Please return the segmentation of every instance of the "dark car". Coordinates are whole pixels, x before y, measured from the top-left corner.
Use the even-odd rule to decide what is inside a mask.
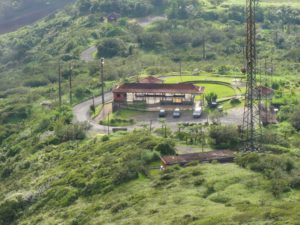
[[[162,108],[159,112],[159,117],[165,117],[166,115],[166,111],[163,109]]]
[[[173,117],[175,118],[179,118],[181,115],[181,113],[179,108],[176,108],[173,112]]]

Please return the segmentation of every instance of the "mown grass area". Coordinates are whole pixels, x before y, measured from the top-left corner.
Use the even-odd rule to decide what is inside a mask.
[[[216,93],[219,99],[221,98],[230,97],[234,96],[236,94],[234,89],[230,87],[224,85],[214,84],[208,84],[198,83],[197,86],[201,86],[205,88],[205,93],[207,94],[212,92]]]
[[[163,79],[165,83],[177,83],[191,81],[203,81],[207,80],[212,81],[218,81],[231,83],[234,79],[233,77],[217,76],[212,75],[208,74],[209,75],[190,76],[170,76]]]
[[[177,83],[191,81],[204,81],[203,83],[201,82],[195,84],[199,86],[205,87],[205,93],[209,93],[213,92],[217,94],[219,99],[220,98],[230,97],[237,94],[235,90],[229,86],[220,84],[215,84],[205,83],[205,81],[218,81],[225,82],[231,84],[234,79],[231,77],[219,77],[209,75],[205,76],[173,76],[167,77],[164,79],[165,83]],[[201,95],[200,97],[196,98],[196,100],[198,100],[202,99]]]
[[[264,7],[272,7],[289,6],[295,8],[300,8],[300,2],[297,0],[290,0],[286,1],[276,0],[262,0],[260,1],[259,2],[259,6]],[[226,0],[223,4],[223,5],[227,4],[226,5],[230,4],[237,5],[245,5],[245,1],[237,0]]]
[[[141,224],[145,225],[160,224],[168,224],[172,225],[187,224],[207,225],[222,224],[296,224],[299,219],[299,214],[298,210],[300,197],[300,192],[296,191],[286,194],[279,199],[275,199],[267,190],[268,181],[261,175],[239,167],[234,164],[200,164],[184,168],[174,167],[165,172],[157,170],[151,170],[149,179],[142,175],[136,180],[120,186],[108,194],[96,195],[89,199],[80,198],[62,212],[58,209],[53,209],[34,214],[24,220],[22,224],[34,221],[42,223],[46,221],[51,224],[65,223],[80,224]]]

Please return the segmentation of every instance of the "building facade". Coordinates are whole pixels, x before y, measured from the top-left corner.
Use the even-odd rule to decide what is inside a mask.
[[[148,105],[193,105],[195,96],[203,94],[205,88],[196,86],[192,84],[187,83],[175,84],[151,83],[126,83],[116,87],[113,91],[113,95],[114,103],[121,103],[132,104],[138,102],[142,102]]]

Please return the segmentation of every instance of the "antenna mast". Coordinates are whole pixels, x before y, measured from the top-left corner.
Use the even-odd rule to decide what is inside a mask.
[[[246,38],[246,71],[247,76],[246,89],[244,111],[242,132],[243,130],[243,138],[244,144],[243,151],[255,151],[259,150],[260,146],[259,145],[261,133],[260,108],[260,99],[261,93],[257,87],[256,78],[256,27],[255,16],[256,0],[246,0]]]

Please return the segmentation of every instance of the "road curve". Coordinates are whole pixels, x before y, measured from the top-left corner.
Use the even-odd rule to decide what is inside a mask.
[[[85,101],[77,105],[73,108],[74,120],[76,122],[87,122],[91,125],[91,129],[94,131],[101,132],[105,132],[107,131],[107,127],[96,123],[96,122],[91,119],[90,114],[90,107],[93,103],[93,100],[91,99],[86,101]],[[104,95],[105,102],[108,102],[112,100],[113,96],[112,92],[109,92]],[[95,96],[95,105],[103,104],[102,103],[102,98],[101,96],[97,96],[96,98]]]
[[[94,60],[93,55],[97,50],[98,49],[94,46],[93,46],[89,48],[84,51],[80,54],[80,59],[85,62],[93,62]]]

